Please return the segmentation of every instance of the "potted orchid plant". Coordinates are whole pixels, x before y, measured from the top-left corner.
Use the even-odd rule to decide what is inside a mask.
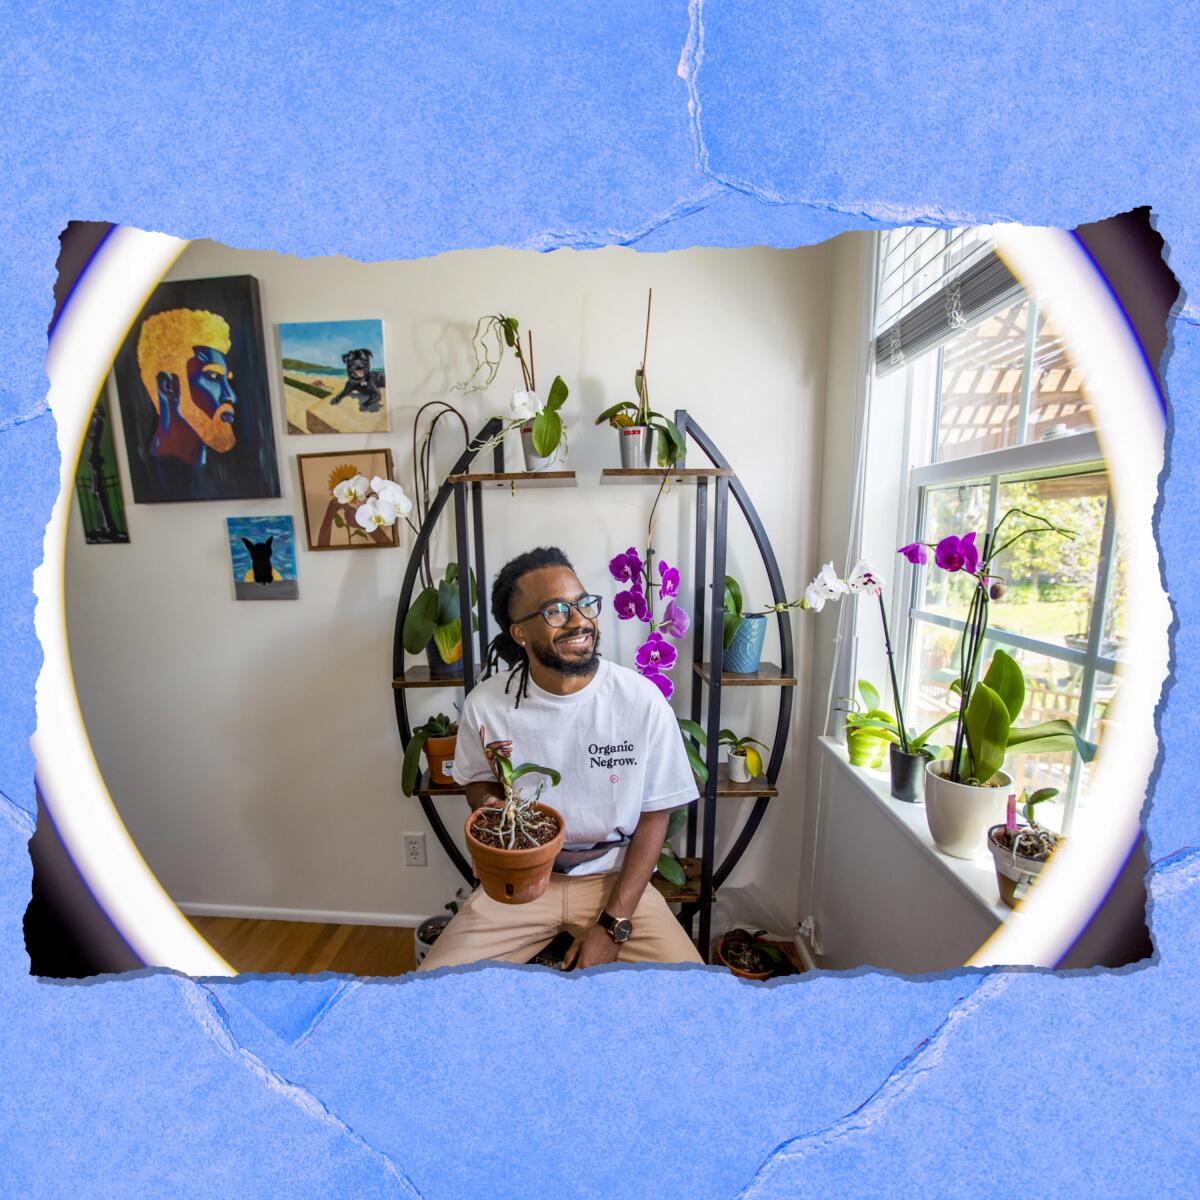
[[[989,602],[1003,598],[1007,585],[993,570],[998,556],[1022,538],[1043,532],[1071,540],[1075,534],[1034,513],[1014,507],[1006,512],[978,549],[975,532],[947,536],[936,542],[913,542],[897,551],[916,567],[927,563],[931,549],[938,569],[972,578],[972,597],[959,646],[959,675],[952,688],[958,696],[953,746],[949,758],[932,761],[926,767],[926,815],[932,837],[940,849],[955,857],[972,858],[981,847],[988,824],[997,815],[998,799],[1013,781],[1003,768],[1007,750],[1017,748],[1023,753],[1075,751],[1090,762],[1097,747],[1081,738],[1071,721],[1061,718],[1023,728],[1014,724],[1025,704],[1024,674],[1014,658],[1000,648],[995,651],[983,679],[976,683],[988,628]],[[1016,531],[1004,529],[1015,516],[1029,523]]]
[[[1006,906],[1013,908],[1039,876],[1042,870],[1064,840],[1063,836],[1039,824],[1035,818],[1035,806],[1058,795],[1058,788],[1042,788],[1032,793],[1022,792],[1020,800],[1026,825],[1018,825],[1016,818],[1017,798],[1015,794],[1009,796],[1005,823],[988,829],[988,846],[993,858],[1001,900]]]
[[[456,391],[473,392],[487,388],[495,379],[506,348],[511,350],[521,371],[522,387],[513,393],[510,407],[512,418],[500,418],[503,423],[500,431],[476,449],[483,451],[498,445],[513,429],[520,429],[526,471],[548,470],[561,448],[566,449],[565,429],[560,411],[568,398],[568,387],[559,375],[555,377],[544,404],[537,394],[532,330],[527,332],[527,346],[523,348],[517,318],[503,314],[490,314],[478,319],[472,339],[472,349],[475,361],[471,374],[456,386]]]

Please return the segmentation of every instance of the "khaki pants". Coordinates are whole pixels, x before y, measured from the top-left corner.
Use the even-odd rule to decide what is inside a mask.
[[[594,923],[618,877],[616,872],[573,877],[553,872],[546,892],[536,900],[516,906],[493,901],[478,887],[449,922],[417,970],[424,971],[487,960],[525,963],[565,928],[579,937]],[[619,947],[618,962],[699,963],[703,961],[661,894],[648,884],[631,918],[634,928],[631,937]]]

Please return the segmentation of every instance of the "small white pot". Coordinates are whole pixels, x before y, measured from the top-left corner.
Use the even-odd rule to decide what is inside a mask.
[[[972,859],[982,850],[987,829],[1004,818],[1007,799],[1013,778],[1007,772],[999,771],[990,782],[993,786],[972,786],[951,781],[941,773],[950,769],[950,761],[942,759],[930,762],[926,768],[925,809],[929,830],[937,847],[948,855],[963,859]]]
[[[526,472],[535,472],[549,469],[557,457],[557,453],[545,457],[537,455],[533,445],[533,426],[531,422],[521,427],[521,440]]]
[[[727,755],[729,780],[736,783],[749,783],[751,779],[745,754],[731,752]]]

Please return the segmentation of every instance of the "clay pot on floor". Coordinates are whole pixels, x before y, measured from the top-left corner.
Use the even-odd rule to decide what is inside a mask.
[[[486,894],[491,898],[502,903],[515,904],[527,903],[541,896],[547,888],[554,861],[563,846],[565,822],[559,812],[547,805],[539,803],[536,807],[556,820],[559,832],[552,840],[540,846],[524,849],[503,849],[486,845],[474,836],[472,825],[485,809],[474,810],[468,817],[464,826],[467,846],[475,871]]]
[[[717,964],[725,967],[733,974],[741,978],[756,981],[764,981],[773,977],[777,969],[774,965],[757,972],[749,971],[734,965],[729,961],[724,952],[726,943],[731,935],[727,933],[718,940],[715,946],[713,956]]]

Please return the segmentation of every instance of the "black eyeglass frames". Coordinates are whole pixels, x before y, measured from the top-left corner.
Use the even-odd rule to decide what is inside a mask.
[[[564,627],[568,621],[570,609],[575,608],[584,619],[595,620],[601,611],[602,596],[588,594],[575,601],[556,601],[546,605],[522,618],[516,618],[513,623],[521,623],[540,615],[552,629]]]

